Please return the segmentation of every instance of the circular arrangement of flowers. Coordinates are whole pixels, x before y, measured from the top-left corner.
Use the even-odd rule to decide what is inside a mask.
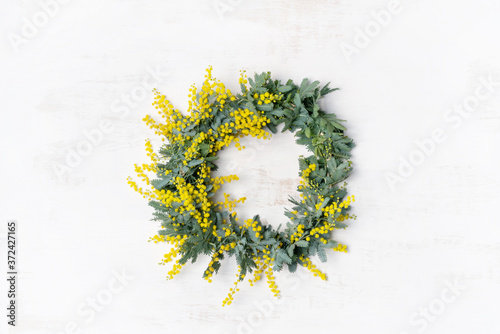
[[[285,83],[271,79],[270,72],[255,75],[252,80],[241,70],[240,84],[241,92],[235,95],[221,82],[212,76],[212,68],[208,67],[202,87],[198,89],[193,85],[190,89],[188,114],[184,115],[155,89],[154,106],[163,120],[157,121],[148,115],[143,119],[165,143],[155,152],[150,141],[146,141],[146,151],[151,160],[149,164],[135,165],[136,174],[145,184],[144,189],[129,177],[128,182],[132,188],[149,200],[149,205],[154,208],[153,219],[161,223],[161,230],[150,240],[172,244],[171,249],[159,264],[174,263],[166,278],[172,279],[188,261],[195,262],[201,254],[212,256],[202,277],[209,282],[218,271],[225,256],[235,256],[238,267],[237,280],[222,305],[231,304],[240,283],[247,278],[251,285],[260,280],[263,273],[274,295],[279,296],[274,274],[285,266],[293,273],[299,265],[307,268],[316,276],[326,280],[326,276],[312,263],[311,258],[317,255],[320,261],[326,261],[326,249],[346,252],[346,246],[332,240],[332,231],[346,227],[345,220],[354,217],[349,212],[354,196],[348,196],[344,181],[351,172],[350,152],[355,143],[345,133],[345,128],[335,114],[320,110],[319,99],[335,90],[304,79],[299,86],[289,80]],[[311,156],[299,158],[301,182],[298,186],[299,198],[288,198],[292,207],[284,212],[289,219],[286,227],[277,229],[262,223],[258,214],[241,222],[235,209],[237,203],[245,202],[245,197],[234,198],[224,192],[224,201],[214,201],[214,196],[225,183],[239,180],[237,175],[212,177],[211,173],[217,169],[217,152],[233,144],[240,150],[245,148],[238,140],[248,135],[264,141],[277,132],[277,126],[283,123],[281,132],[290,131],[294,133],[297,143],[306,146],[311,152]]]

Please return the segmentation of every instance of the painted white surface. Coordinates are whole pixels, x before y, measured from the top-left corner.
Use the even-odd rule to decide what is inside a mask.
[[[21,35],[23,24],[41,11],[38,1],[3,1],[0,16],[1,195],[2,253],[7,219],[19,221],[19,303],[18,326],[11,333],[71,333],[73,321],[82,333],[263,333],[316,331],[346,333],[499,333],[497,317],[500,297],[499,153],[500,141],[500,85],[496,87],[466,118],[444,119],[447,109],[470,100],[482,77],[500,81],[499,4],[493,1],[401,0],[399,13],[348,61],[341,50],[342,43],[354,44],[358,29],[376,28],[371,12],[389,8],[389,1],[146,1],[68,1],[16,52],[7,38],[13,33]],[[325,108],[348,120],[349,134],[357,143],[353,158],[355,170],[347,187],[357,198],[353,211],[358,217],[347,230],[336,233],[336,239],[349,245],[349,254],[331,253],[328,262],[318,266],[329,274],[329,282],[319,281],[303,270],[295,277],[285,271],[277,275],[284,302],[264,311],[257,305],[268,305],[272,298],[264,281],[256,287],[243,286],[230,308],[220,306],[235,276],[234,259],[228,260],[211,286],[200,278],[208,259],[186,266],[176,280],[164,280],[168,268],[156,265],[165,250],[145,240],[158,229],[144,200],[128,188],[125,178],[133,173],[133,164],[147,161],[143,149],[144,138],[153,137],[140,119],[151,111],[152,94],[141,98],[125,115],[112,111],[124,94],[139,93],[143,80],[155,81],[148,70],[159,66],[170,74],[154,85],[180,107],[185,109],[189,84],[202,81],[206,65],[213,65],[215,75],[235,89],[240,68],[250,73],[270,70],[276,78],[301,80],[304,76],[342,88],[324,101]],[[243,215],[259,212],[272,224],[280,224],[287,195],[294,192],[297,172],[296,156],[302,152],[289,135],[274,136],[271,145],[248,141],[248,152],[224,152],[225,170],[239,169],[240,181],[226,189],[232,193],[250,198],[241,211]],[[418,148],[414,141],[427,139],[439,127],[446,138],[393,192],[385,178],[387,172],[397,173],[401,157],[408,159]],[[59,176],[54,171],[85,138],[85,132],[97,129],[101,121],[108,121],[113,127],[77,166]],[[86,302],[91,298],[106,296],[109,282],[122,270],[133,277],[92,320]],[[453,296],[446,284],[455,282],[465,288]],[[231,8],[219,16],[213,5],[222,3]],[[7,332],[3,310],[1,333]],[[1,294],[5,299],[6,285],[2,278]],[[430,307],[428,321],[420,314]]]

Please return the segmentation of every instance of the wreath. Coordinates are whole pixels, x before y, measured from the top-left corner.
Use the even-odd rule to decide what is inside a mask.
[[[305,267],[325,281],[327,276],[312,263],[311,258],[317,255],[322,262],[326,261],[326,248],[346,253],[346,246],[332,240],[332,230],[346,228],[345,219],[356,218],[348,212],[354,196],[347,196],[345,180],[351,172],[350,152],[355,143],[345,133],[346,129],[334,113],[326,113],[320,108],[319,101],[325,95],[336,90],[304,79],[299,86],[288,80],[284,85],[278,80],[272,80],[270,72],[255,74],[254,79],[247,77],[245,70],[240,72],[241,93],[234,94],[221,82],[212,76],[212,67],[208,67],[201,90],[192,85],[189,91],[188,115],[184,115],[155,89],[153,105],[164,120],[160,122],[147,115],[143,120],[165,142],[155,154],[149,138],[145,143],[147,154],[151,160],[150,164],[135,165],[136,174],[148,186],[145,190],[129,177],[128,184],[146,198],[154,209],[153,220],[161,222],[161,230],[149,241],[169,243],[173,246],[161,261],[162,265],[174,261],[172,269],[168,272],[167,279],[172,279],[188,261],[195,262],[200,254],[212,256],[202,277],[210,283],[225,257],[235,256],[238,267],[237,280],[222,303],[223,307],[232,303],[234,293],[239,290],[238,286],[250,273],[254,276],[248,279],[251,286],[265,274],[269,287],[277,298],[280,293],[275,282],[274,272],[279,271],[286,265],[290,272],[295,272],[298,265]],[[300,175],[301,179],[298,189],[301,199],[288,198],[293,207],[284,211],[289,220],[285,229],[276,228],[263,223],[258,215],[241,223],[235,210],[236,203],[244,203],[245,197],[233,199],[224,192],[224,201],[214,202],[213,197],[225,183],[239,180],[237,175],[212,177],[210,173],[217,170],[217,152],[233,144],[240,150],[245,148],[239,142],[239,138],[250,136],[263,140],[271,138],[270,132],[277,133],[277,126],[284,123],[281,132],[290,131],[294,133],[297,143],[306,146],[313,154],[307,157],[299,157]]]

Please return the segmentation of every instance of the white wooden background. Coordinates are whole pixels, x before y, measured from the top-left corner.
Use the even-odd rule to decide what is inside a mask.
[[[17,328],[6,328],[6,280],[1,280],[2,311],[0,333],[298,333],[310,331],[352,334],[379,333],[499,333],[498,313],[500,296],[499,154],[500,140],[500,84],[499,3],[493,1],[403,0],[244,1],[240,0],[176,1],[52,1],[3,1],[0,13],[1,199],[1,234],[4,253],[7,219],[18,220],[19,283]],[[353,158],[355,170],[347,188],[357,199],[353,211],[358,217],[347,230],[336,232],[335,238],[349,246],[349,254],[331,252],[328,263],[317,263],[330,277],[326,283],[301,270],[294,276],[285,271],[277,275],[283,298],[275,302],[263,281],[256,287],[242,286],[231,307],[221,307],[235,274],[234,258],[227,261],[211,286],[200,278],[209,258],[187,266],[174,281],[165,281],[167,267],[156,265],[166,250],[146,241],[158,228],[145,201],[127,186],[126,177],[133,174],[133,164],[146,162],[143,141],[153,135],[140,120],[152,110],[151,84],[166,94],[178,108],[186,109],[189,84],[202,82],[206,65],[214,65],[214,74],[236,91],[239,69],[252,73],[270,70],[275,78],[300,80],[305,77],[342,88],[324,101],[324,108],[348,120],[349,134],[357,143]],[[229,149],[221,155],[222,173],[238,173],[242,179],[225,190],[250,199],[239,209],[243,219],[258,212],[273,226],[284,222],[283,210],[297,183],[297,156],[305,152],[285,133],[266,143],[248,140],[245,152]],[[1,269],[6,272],[4,254]]]

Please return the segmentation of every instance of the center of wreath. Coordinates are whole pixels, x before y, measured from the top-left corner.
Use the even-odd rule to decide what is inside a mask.
[[[288,219],[283,213],[286,207],[290,207],[289,196],[298,199],[300,194],[297,190],[300,180],[300,172],[297,160],[299,156],[311,155],[304,146],[296,144],[294,134],[288,131],[273,136],[268,140],[261,140],[250,137],[241,137],[239,143],[244,149],[239,150],[232,145],[219,152],[217,162],[219,169],[212,173],[212,177],[235,174],[239,177],[238,181],[225,184],[221,190],[214,197],[214,201],[224,201],[223,193],[227,193],[236,198],[246,197],[246,202],[237,204],[237,215],[243,220],[253,217],[257,210],[263,222],[276,228],[280,225],[285,226]]]

